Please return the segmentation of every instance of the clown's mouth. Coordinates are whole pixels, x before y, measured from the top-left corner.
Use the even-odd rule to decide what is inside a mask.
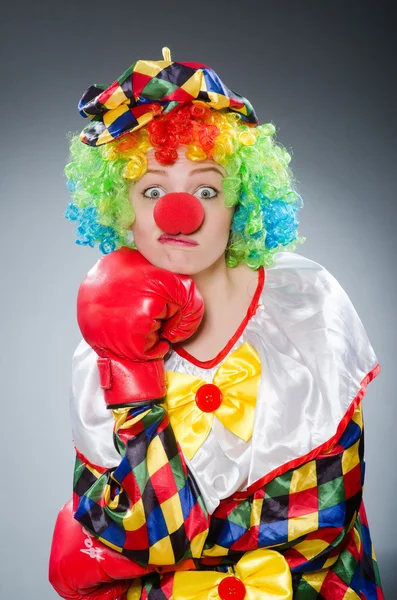
[[[199,244],[192,239],[188,237],[181,234],[176,235],[166,234],[162,234],[158,239],[160,243],[165,244],[165,243],[170,244],[182,246],[195,246]]]

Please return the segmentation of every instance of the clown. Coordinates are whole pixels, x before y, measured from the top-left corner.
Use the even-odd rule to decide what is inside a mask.
[[[274,125],[260,125],[250,101],[227,88],[212,69],[203,64],[172,62],[168,48],[163,49],[163,61],[137,61],[110,86],[92,85],[82,97],[78,110],[92,121],[80,135],[71,138],[71,161],[65,169],[73,199],[65,215],[78,223],[78,245],[98,246],[103,255],[83,280],[77,297],[77,319],[83,337],[73,356],[71,412],[76,459],[72,499],[61,509],[55,526],[49,566],[49,580],[61,597],[115,600],[224,600],[383,599],[379,573],[362,499],[365,472],[362,401],[367,385],[381,370],[360,318],[343,289],[325,267],[294,252],[298,237],[298,212],[303,203],[295,188],[288,152],[273,139]]]

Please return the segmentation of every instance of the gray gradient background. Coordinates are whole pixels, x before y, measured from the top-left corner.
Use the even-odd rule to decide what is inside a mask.
[[[277,139],[293,153],[292,165],[305,205],[300,214],[300,233],[308,238],[296,251],[325,265],[346,289],[364,324],[381,365],[381,373],[370,386],[364,399],[366,476],[364,498],[386,598],[397,598],[396,507],[396,403],[394,386],[396,341],[395,315],[396,155],[395,151],[396,119],[395,23],[389,2],[340,1],[214,2],[151,2],[77,3],[13,2],[1,16],[1,213],[1,370],[2,392],[1,451],[2,456],[0,598],[47,600],[58,597],[47,581],[48,557],[56,514],[71,495],[74,456],[68,406],[71,358],[80,337],[75,315],[76,293],[81,280],[100,255],[99,251],[74,245],[73,224],[62,217],[69,198],[62,169],[67,161],[66,131],[79,131],[88,123],[78,114],[77,102],[91,83],[111,83],[136,59],[160,60],[162,46],[169,46],[173,60],[209,63],[229,87],[251,99],[261,123],[271,121],[277,126]]]

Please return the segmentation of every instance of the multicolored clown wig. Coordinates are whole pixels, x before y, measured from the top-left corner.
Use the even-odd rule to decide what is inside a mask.
[[[175,162],[181,147],[191,161],[211,159],[224,167],[227,173],[223,180],[224,203],[226,207],[236,206],[225,257],[227,266],[232,267],[243,261],[253,269],[273,264],[272,254],[283,248],[293,251],[297,243],[304,243],[305,237],[298,237],[298,212],[304,203],[295,188],[294,177],[289,166],[291,156],[282,145],[274,140],[275,128],[271,122],[259,126],[254,109],[247,99],[228,89],[211,68],[200,63],[179,63],[171,61],[169,48],[163,48],[164,61],[136,61],[110,86],[95,84],[89,87],[79,102],[79,112],[92,121],[80,134],[70,134],[70,161],[65,168],[67,186],[73,198],[65,213],[65,218],[78,222],[76,244],[93,246],[98,243],[100,251],[105,254],[113,251],[121,246],[136,247],[130,235],[135,216],[128,194],[129,186],[143,176],[147,169],[147,152],[151,147],[158,162],[166,165]]]

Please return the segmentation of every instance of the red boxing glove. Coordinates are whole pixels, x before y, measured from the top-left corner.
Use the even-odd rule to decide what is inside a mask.
[[[73,517],[72,499],[60,511],[55,525],[52,542],[49,564],[49,581],[59,595],[63,598],[70,600],[118,600],[131,584],[131,580],[150,572],[150,569],[139,566],[135,562],[103,544],[94,537]]]
[[[169,342],[180,342],[191,336],[197,329],[202,319],[204,311],[203,301],[191,277],[174,273],[154,266],[136,250],[122,247],[101,258],[89,272],[80,286],[77,301],[77,319],[83,337],[99,356],[97,362],[105,400],[108,408],[127,406],[137,402],[163,398],[166,393],[164,358],[170,347]]]

